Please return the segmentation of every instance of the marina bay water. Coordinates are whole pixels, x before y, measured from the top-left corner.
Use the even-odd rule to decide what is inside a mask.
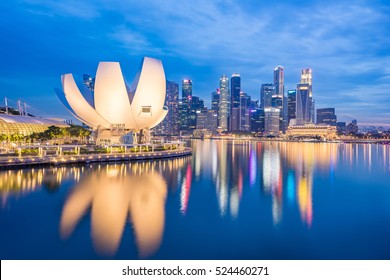
[[[390,145],[364,144],[204,140],[188,142],[193,149],[193,156],[166,160],[104,164],[93,164],[0,171],[0,259],[390,259]]]

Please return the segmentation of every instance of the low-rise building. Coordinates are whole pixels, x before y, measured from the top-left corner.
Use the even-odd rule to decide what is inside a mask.
[[[327,139],[332,139],[336,138],[336,131],[337,131],[335,126],[328,125],[324,125],[304,124],[306,125],[301,125],[289,126],[286,135],[288,137],[293,137],[291,138],[298,137],[305,137],[312,138],[319,137]]]

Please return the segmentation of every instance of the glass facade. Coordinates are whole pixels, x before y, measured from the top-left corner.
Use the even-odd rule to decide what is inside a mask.
[[[26,136],[31,134],[35,132],[35,133],[39,133],[45,131],[50,126],[67,127],[68,125],[59,121],[51,120],[35,117],[7,115],[0,115],[0,135],[5,134],[3,135],[8,135],[17,134]]]

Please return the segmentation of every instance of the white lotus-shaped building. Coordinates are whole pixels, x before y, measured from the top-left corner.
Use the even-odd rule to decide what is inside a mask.
[[[110,129],[113,127],[121,127],[127,130],[137,132],[143,130],[152,128],[161,122],[165,117],[168,111],[164,106],[166,91],[166,83],[164,71],[161,60],[145,57],[144,58],[141,65],[141,69],[130,88],[125,81],[120,66],[119,62],[100,62],[96,73],[94,91],[90,91],[86,86],[78,87],[74,79],[72,74],[65,74],[61,76],[63,90],[55,89],[59,98],[69,111],[78,119],[92,128]]]

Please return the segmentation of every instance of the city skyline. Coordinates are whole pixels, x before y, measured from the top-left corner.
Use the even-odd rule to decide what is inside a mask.
[[[233,73],[239,73],[241,77],[241,89],[255,100],[259,100],[261,84],[271,83],[273,79],[273,70],[278,64],[284,67],[285,83],[285,97],[288,90],[294,90],[299,82],[301,69],[309,68],[313,70],[313,93],[317,108],[336,107],[338,120],[349,122],[354,118],[362,125],[390,126],[390,64],[389,37],[389,4],[382,1],[357,1],[352,4],[346,1],[316,1],[303,7],[296,1],[281,1],[276,4],[247,1],[243,3],[198,1],[176,5],[174,1],[133,2],[114,1],[63,1],[59,3],[38,0],[10,1],[0,3],[2,30],[1,43],[4,57],[0,70],[0,84],[3,95],[14,101],[20,98],[49,115],[70,117],[57,99],[53,89],[60,86],[59,74],[74,72],[75,78],[81,80],[84,73],[94,76],[98,61],[119,61],[123,67],[123,73],[129,84],[136,75],[132,65],[139,63],[140,57],[149,56],[161,59],[166,70],[166,79],[177,83],[190,78],[193,82],[193,94],[205,100],[206,106],[211,107],[211,94],[219,85],[219,79],[223,73],[230,78]]]

